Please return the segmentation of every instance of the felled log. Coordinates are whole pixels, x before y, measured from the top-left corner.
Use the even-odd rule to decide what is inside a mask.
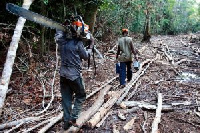
[[[25,123],[31,121],[36,121],[40,120],[40,117],[29,117],[27,118],[26,118],[14,121],[0,125],[0,130],[14,126],[18,125],[22,123]]]
[[[157,108],[157,106],[152,104],[147,103],[142,101],[143,102],[139,101],[123,101],[121,104],[125,105],[127,107],[138,107],[150,110],[156,110]],[[163,105],[162,108],[163,111],[170,111],[174,110],[173,106],[171,105]]]
[[[102,106],[99,110],[88,122],[88,126],[92,128],[94,128],[97,123],[105,116],[110,109],[115,103],[121,94],[121,91],[115,91],[117,92],[113,92],[113,94],[111,98],[104,104]]]
[[[158,103],[156,111],[156,115],[152,124],[152,133],[158,133],[158,124],[159,124],[161,120],[161,116],[162,104],[162,95],[160,92],[158,95]]]
[[[69,132],[78,132],[85,122],[89,120],[98,110],[102,105],[104,102],[104,97],[108,92],[111,87],[111,85],[107,85],[103,90],[101,90],[97,100],[95,102],[92,107],[91,107],[87,110],[82,113],[81,114],[79,118],[77,119],[77,123],[75,123],[79,126],[77,127],[73,127],[75,126],[70,127],[66,132],[66,133]]]

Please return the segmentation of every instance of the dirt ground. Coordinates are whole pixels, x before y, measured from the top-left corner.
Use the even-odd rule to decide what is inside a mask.
[[[147,103],[153,105],[157,105],[158,99],[158,93],[162,93],[162,105],[169,105],[173,108],[169,110],[163,110],[161,114],[161,120],[158,126],[158,132],[163,133],[200,133],[200,67],[200,35],[179,35],[177,36],[153,36],[151,39],[151,43],[142,43],[133,36],[135,46],[139,51],[139,61],[142,62],[148,59],[154,59],[158,55],[156,60],[152,62],[145,72],[131,88],[128,94],[124,99],[124,101],[135,101]],[[28,75],[21,70],[25,65],[17,59],[12,76],[8,94],[5,103],[4,111],[1,117],[0,124],[28,117],[35,116],[36,113],[43,110],[42,103],[43,99],[44,87],[46,88],[46,98],[44,99],[45,105],[44,103],[45,108],[51,99],[51,84],[53,80],[53,75],[55,68],[55,54],[45,57],[46,63],[40,62],[38,63],[33,75]],[[82,131],[86,133],[110,133],[114,132],[127,133],[150,133],[152,129],[152,124],[156,114],[156,110],[137,106],[122,108],[116,104],[109,110],[109,114],[100,127],[90,128],[83,128]],[[94,76],[94,65],[91,63],[91,71],[87,71],[87,62],[83,62],[83,75],[87,94],[89,94],[97,88],[102,86],[109,80],[118,75],[115,72],[115,57],[111,54],[107,54],[109,50],[113,48],[115,44],[115,41],[105,44],[100,41],[97,47],[105,57],[101,59],[96,56],[95,62],[97,66],[97,74]],[[48,118],[50,118],[61,112],[61,98],[59,90],[59,73],[57,69],[55,81],[54,93],[55,97],[51,105],[46,113],[49,113]],[[29,122],[11,131],[12,132],[23,132],[42,121],[36,122]],[[63,122],[60,120],[46,132],[51,133],[63,131]],[[83,111],[92,106],[98,95],[98,93],[86,100],[83,107]],[[115,91],[123,88],[118,87],[119,83],[119,79],[118,78],[111,83],[112,86],[111,91]],[[124,127],[131,119],[134,119],[134,123],[132,124],[130,129],[125,130]],[[119,112],[125,112],[132,109],[129,113],[124,113],[125,120],[122,120],[118,115]],[[26,61],[26,55],[21,55],[20,58]],[[39,128],[38,128],[30,132],[38,132]],[[10,129],[0,130],[2,133]],[[171,56],[169,57],[166,56],[165,52]],[[137,71],[133,69],[133,74]],[[195,40],[196,36],[198,39]]]

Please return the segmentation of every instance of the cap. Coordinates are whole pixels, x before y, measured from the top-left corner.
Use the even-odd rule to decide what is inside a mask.
[[[122,29],[122,32],[128,32],[128,29]]]

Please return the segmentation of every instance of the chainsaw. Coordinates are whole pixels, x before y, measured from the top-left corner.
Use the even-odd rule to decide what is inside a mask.
[[[50,27],[52,29],[61,30],[59,31],[64,31],[66,34],[66,38],[68,38],[68,39],[72,38],[72,28],[82,40],[88,42],[90,39],[89,26],[85,24],[81,16],[77,15],[78,16],[73,16],[69,19],[67,20],[62,24],[59,23],[50,19],[39,14],[23,8],[11,3],[7,3],[6,5],[6,9],[10,12],[14,14],[24,18],[26,19],[42,25],[46,27]],[[94,58],[94,50],[98,52],[98,50],[93,46],[92,50],[93,54],[93,58],[94,62],[95,71],[94,75],[96,75],[96,66]],[[90,64],[90,59],[89,57],[88,64],[88,69]]]

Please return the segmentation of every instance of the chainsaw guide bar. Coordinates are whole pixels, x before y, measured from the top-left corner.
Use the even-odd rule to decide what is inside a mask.
[[[18,6],[14,4],[10,3],[7,3],[6,5],[6,9],[10,12],[14,14],[22,17],[26,19],[42,25],[46,27],[50,27],[50,28],[59,30],[64,31],[65,31],[69,28],[65,26],[63,26],[63,25],[52,20],[39,14],[26,9]]]

